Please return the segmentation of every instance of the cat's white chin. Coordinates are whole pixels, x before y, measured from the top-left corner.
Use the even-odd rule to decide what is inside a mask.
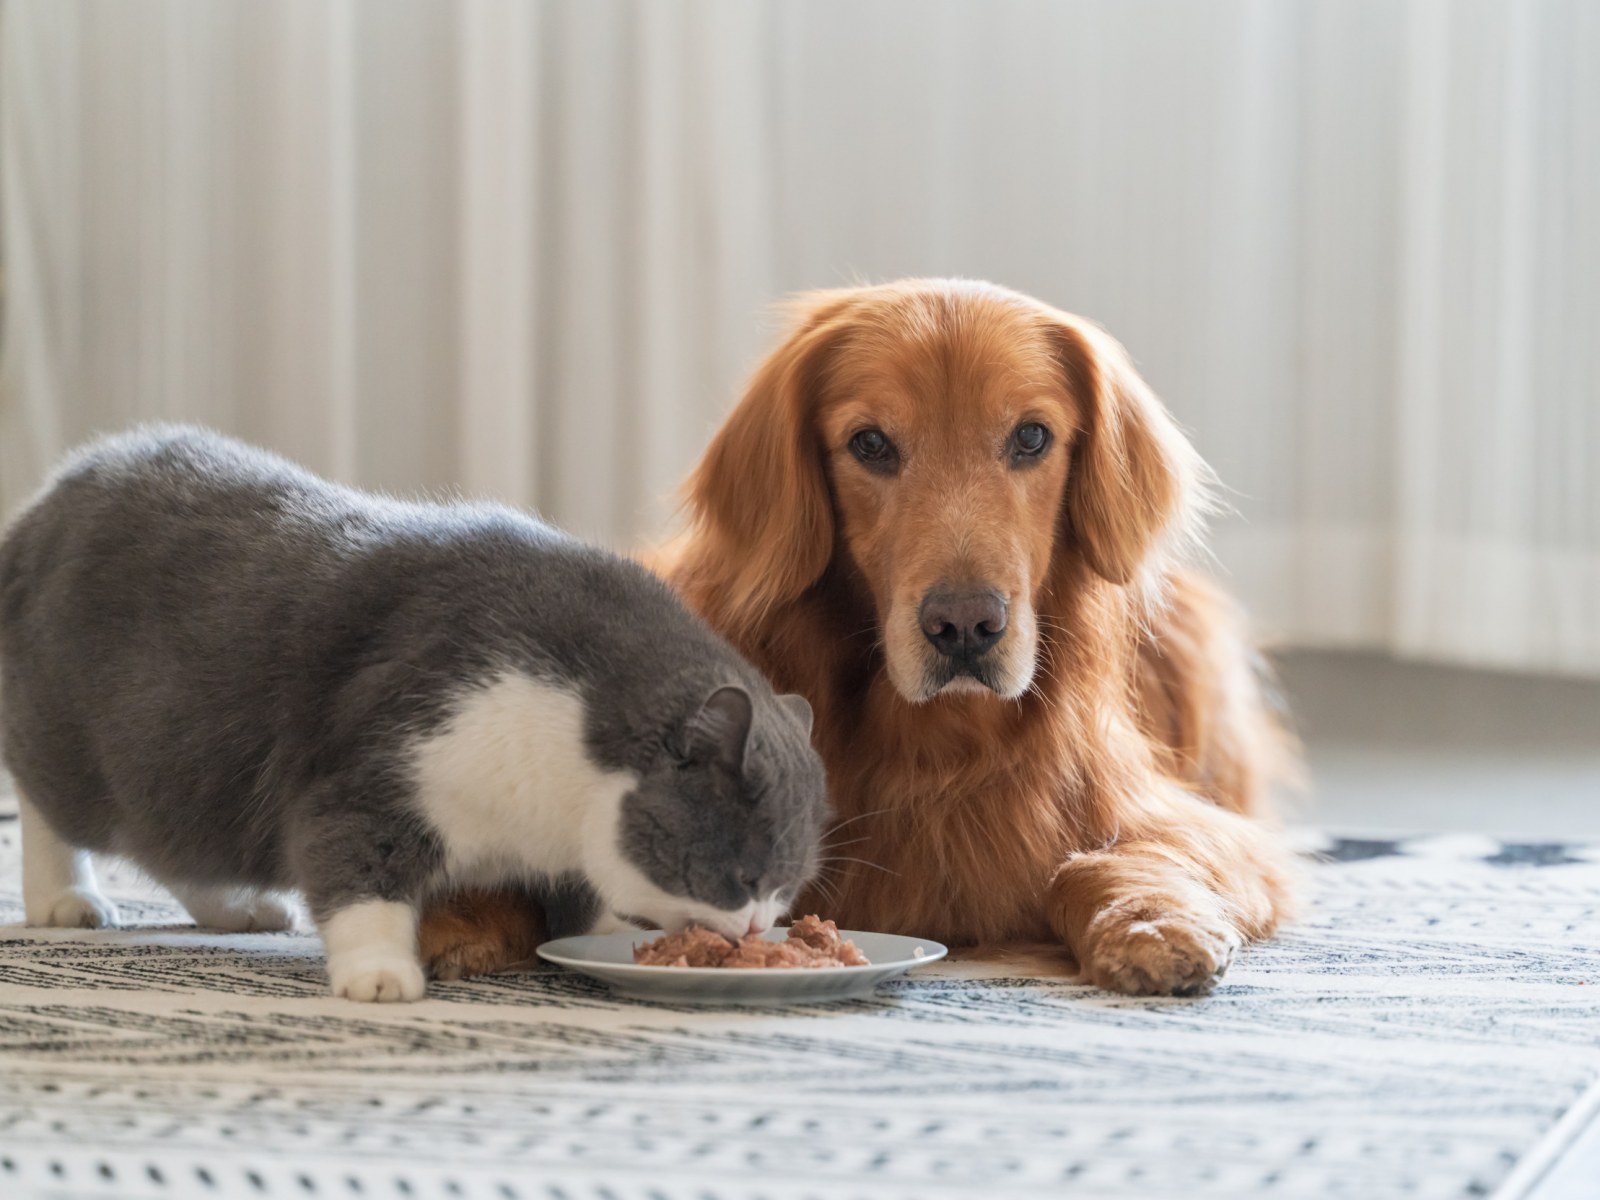
[[[755,906],[751,904],[732,912],[687,900],[680,900],[675,903],[664,905],[653,905],[647,911],[637,911],[633,914],[660,926],[665,932],[674,933],[691,926],[699,926],[710,929],[731,938],[738,938],[750,931]]]
[[[658,926],[668,933],[679,932],[690,926],[700,926],[735,939],[753,932],[763,932],[772,927],[785,910],[775,895],[757,901],[753,900],[736,910],[721,909],[690,899],[659,892],[645,904],[619,905],[622,910]]]

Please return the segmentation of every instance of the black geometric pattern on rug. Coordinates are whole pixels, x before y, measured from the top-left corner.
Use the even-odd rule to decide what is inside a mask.
[[[1583,856],[1572,853],[1579,848],[1565,843],[1504,843],[1495,854],[1486,857],[1482,860],[1496,866],[1527,867],[1542,867],[1567,865],[1586,861]]]
[[[1403,840],[1364,839],[1340,837],[1332,839],[1327,848],[1318,850],[1315,856],[1323,861],[1341,863],[1359,862],[1377,858],[1393,857],[1405,853]]]

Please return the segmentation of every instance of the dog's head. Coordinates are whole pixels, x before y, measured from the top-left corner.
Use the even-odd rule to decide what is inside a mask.
[[[919,280],[803,296],[796,327],[759,370],[689,482],[689,500],[698,525],[720,548],[726,574],[712,605],[725,629],[744,631],[815,586],[840,555],[869,591],[890,678],[900,694],[913,703],[954,691],[990,691],[1004,698],[1019,698],[1033,682],[1048,601],[1089,570],[1110,583],[1144,589],[1159,571],[1167,547],[1193,524],[1204,467],[1114,340],[1096,327],[1017,293],[976,282]]]

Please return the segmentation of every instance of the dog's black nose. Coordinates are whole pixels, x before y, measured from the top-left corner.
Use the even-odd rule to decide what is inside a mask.
[[[920,608],[920,625],[927,639],[941,654],[950,657],[976,657],[998,642],[1006,630],[1008,605],[1004,596],[992,588],[939,586],[929,591]]]

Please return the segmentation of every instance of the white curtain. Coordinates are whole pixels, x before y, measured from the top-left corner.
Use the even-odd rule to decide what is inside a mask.
[[[259,3],[10,0],[0,12],[0,193],[6,310],[0,345],[0,502],[16,504],[59,450],[90,431],[152,417],[203,419],[373,487],[496,494],[619,546],[663,530],[672,491],[768,337],[764,306],[787,290],[914,273],[991,277],[1096,318],[1122,339],[1233,490],[1235,513],[1216,529],[1218,559],[1265,626],[1288,640],[1600,676],[1600,6],[1580,0],[1322,0],[781,3],[462,0],[263,0]]]
[[[267,444],[341,477],[399,491],[461,489],[534,505],[581,532],[623,542],[666,521],[672,490],[762,339],[755,317],[777,287],[764,264],[771,238],[768,183],[758,165],[768,147],[762,92],[766,19],[756,7],[371,0],[118,3],[12,0],[0,16],[0,115],[8,298],[0,379],[0,493],[13,504],[61,448],[91,432],[149,418],[197,419]]]

